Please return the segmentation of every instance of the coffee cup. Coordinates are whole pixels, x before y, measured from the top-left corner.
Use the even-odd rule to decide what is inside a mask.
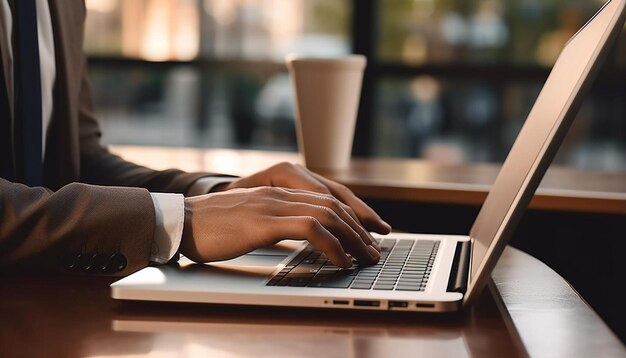
[[[307,168],[320,171],[341,171],[349,167],[364,70],[366,65],[366,57],[359,55],[354,55],[332,58],[322,58],[300,57],[296,55],[289,55],[286,60],[295,94],[296,106],[296,124],[298,147]]]

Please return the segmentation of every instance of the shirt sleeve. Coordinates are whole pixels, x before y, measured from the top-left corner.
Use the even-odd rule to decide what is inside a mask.
[[[178,251],[182,237],[184,222],[184,196],[181,194],[157,193],[151,193],[151,195],[155,209],[155,230],[154,239],[151,250],[150,261],[159,264],[164,264],[171,260]]]

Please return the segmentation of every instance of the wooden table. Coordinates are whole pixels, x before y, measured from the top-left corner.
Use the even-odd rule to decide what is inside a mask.
[[[499,171],[499,166],[494,164],[448,165],[413,159],[357,159],[353,159],[348,171],[322,174],[348,185],[357,195],[370,199],[398,200],[448,204],[481,205],[485,198]],[[572,212],[626,214],[626,172],[604,172],[584,171],[551,166],[530,205],[532,209]],[[300,157],[295,153],[240,150],[117,146],[111,149],[127,159],[157,169],[178,168],[188,171],[209,171],[237,175],[248,175],[282,161],[301,162]]]
[[[465,312],[444,315],[375,313],[201,305],[191,305],[119,302],[110,298],[109,286],[111,278],[74,276],[26,277],[0,277],[0,356],[5,357],[177,357],[399,357],[410,356],[463,357],[467,356],[488,357],[544,356],[555,357],[614,357],[626,355],[626,349],[602,321],[564,280],[541,262],[518,250],[508,247],[493,274],[493,282],[476,303]]]
[[[446,315],[373,313],[202,305],[150,304],[119,302],[110,299],[109,285],[115,279],[77,276],[0,277],[0,357],[64,357],[177,356],[332,357],[425,356],[452,357],[475,356],[486,357],[539,356],[562,357],[605,357],[626,356],[626,349],[606,325],[564,279],[538,260],[509,246],[492,274],[493,282],[474,305],[464,312]],[[497,166],[482,165],[469,167],[448,166],[416,161],[378,160],[355,160],[350,171],[329,175],[349,185],[359,194],[367,197],[396,198],[451,203],[467,202],[479,205],[497,172]],[[625,174],[583,173],[579,176],[567,169],[555,169],[550,173],[532,205],[539,208],[570,211],[589,209],[599,212],[624,213]],[[190,171],[209,170],[240,175],[248,174],[283,160],[299,161],[295,154],[246,151],[117,147],[113,150],[127,158],[154,168],[177,167]]]

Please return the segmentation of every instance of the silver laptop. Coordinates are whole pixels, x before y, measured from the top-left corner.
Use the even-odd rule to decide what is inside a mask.
[[[234,260],[203,265],[195,264],[183,258],[177,266],[147,267],[110,285],[114,299],[224,304],[330,308],[345,309],[419,311],[441,312],[457,310],[473,302],[488,281],[492,271],[556,152],[577,112],[584,93],[624,24],[626,0],[609,0],[596,14],[565,46],[532,109],[474,223],[468,236],[409,234],[395,234],[376,236],[382,247],[381,261],[373,266],[341,269],[331,264],[325,256],[306,243],[286,240],[274,247],[258,250]]]

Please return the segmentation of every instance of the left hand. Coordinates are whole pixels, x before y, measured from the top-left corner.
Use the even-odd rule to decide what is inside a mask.
[[[273,166],[267,169],[247,177],[244,177],[215,189],[222,190],[228,190],[238,188],[250,188],[262,186],[270,186],[304,190],[310,191],[323,194],[331,195],[346,205],[346,211],[356,220],[361,223],[366,230],[376,232],[382,234],[388,234],[391,230],[391,226],[387,223],[372,209],[352,193],[352,191],[345,186],[312,172],[300,165],[285,162]]]

